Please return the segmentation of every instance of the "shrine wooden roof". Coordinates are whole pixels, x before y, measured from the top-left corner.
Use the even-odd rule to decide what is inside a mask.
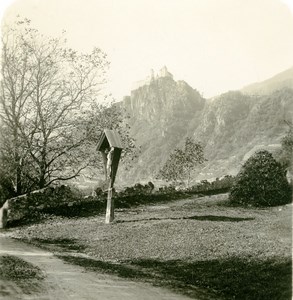
[[[107,148],[112,147],[116,148],[123,149],[123,147],[121,139],[117,131],[115,130],[105,129],[98,143],[97,148],[98,151],[102,151],[106,149]]]

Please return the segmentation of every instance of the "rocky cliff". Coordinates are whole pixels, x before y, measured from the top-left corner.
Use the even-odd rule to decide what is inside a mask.
[[[187,134],[191,120],[198,119],[205,105],[205,101],[198,92],[191,87],[184,81],[175,81],[172,76],[158,76],[149,83],[131,91],[131,95],[124,98],[123,104],[127,113],[130,117],[131,134],[135,138],[136,142],[141,148],[141,152],[135,167],[132,171],[131,176],[137,181],[153,177],[167,158],[171,150],[178,145],[184,136]]]
[[[200,179],[220,177],[226,174],[236,174],[245,160],[258,149],[266,149],[275,154],[280,148],[280,143],[288,128],[284,120],[293,120],[293,90],[288,88],[284,88],[268,95],[256,96],[245,95],[240,92],[229,92],[222,95],[205,107],[199,121],[200,125],[195,128],[191,124],[189,135],[193,135],[197,139],[202,141],[205,147],[205,151],[208,161],[197,178]]]
[[[275,83],[276,89],[272,88],[274,79],[267,81],[270,86],[269,92],[256,95],[250,92],[240,91],[229,92],[210,100],[203,99],[198,92],[183,81],[175,81],[168,71],[164,76],[154,76],[147,83],[131,91],[131,95],[124,99],[123,104],[130,118],[131,134],[141,148],[141,153],[134,167],[129,175],[130,181],[152,180],[155,176],[173,149],[181,145],[187,136],[193,137],[203,144],[208,162],[194,174],[196,180],[220,177],[229,174],[236,174],[244,160],[257,149],[262,148],[268,149],[274,152],[280,147],[280,141],[287,129],[284,120],[293,120],[293,90],[283,82],[291,82],[291,73],[287,71],[287,78],[283,80],[281,86]],[[259,83],[254,89],[260,86],[265,90],[266,83]],[[286,76],[276,77],[279,81]]]

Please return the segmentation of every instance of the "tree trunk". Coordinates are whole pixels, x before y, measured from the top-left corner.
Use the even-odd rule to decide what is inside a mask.
[[[18,132],[17,128],[14,128],[13,132],[14,138],[14,155],[15,173],[15,189],[16,195],[21,195],[22,191],[22,162],[21,158],[19,154],[19,147],[20,149],[19,143],[19,139]]]
[[[44,188],[46,183],[45,177],[45,173],[46,169],[43,167],[41,167],[39,179],[39,184],[38,184],[40,189]]]
[[[17,166],[16,171],[16,193],[17,195],[21,195],[22,193],[22,182],[21,171],[21,167],[20,165],[21,161],[19,160],[17,161],[16,162]]]

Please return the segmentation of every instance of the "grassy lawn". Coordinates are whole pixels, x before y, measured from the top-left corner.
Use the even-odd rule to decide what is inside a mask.
[[[44,222],[10,229],[10,235],[40,245],[56,252],[58,256],[68,262],[80,265],[93,271],[109,273],[136,280],[149,282],[155,285],[166,287],[197,299],[291,299],[291,291],[292,265],[291,260],[292,238],[292,205],[263,209],[233,207],[225,205],[226,195],[187,199],[149,206],[144,205],[131,209],[122,209],[116,210],[115,222],[109,225],[104,224],[104,215],[98,215],[86,218],[69,218],[50,216]],[[80,256],[75,253],[83,253],[88,256]]]
[[[44,279],[44,275],[40,269],[36,266],[17,257],[9,255],[0,256],[0,281],[4,282],[12,282],[16,284],[20,288],[23,293],[28,295],[36,292],[40,292],[42,288],[42,280]],[[5,286],[1,286],[0,291],[0,297],[9,296],[9,291],[6,290]]]

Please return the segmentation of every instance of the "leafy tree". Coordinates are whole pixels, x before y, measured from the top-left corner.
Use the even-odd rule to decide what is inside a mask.
[[[280,163],[273,158],[272,154],[265,150],[261,150],[249,158],[245,163],[236,177],[235,182],[230,192],[230,198],[231,202],[241,204],[257,206],[268,206],[281,205],[290,202],[291,196],[290,187]]]
[[[185,141],[184,149],[177,148],[172,152],[162,168],[159,172],[158,177],[164,179],[168,181],[178,182],[182,183],[186,181],[188,187],[191,179],[191,175],[194,170],[197,166],[201,164],[205,161],[203,149],[200,143],[195,142],[192,138],[187,137]]]
[[[97,100],[103,98],[101,92],[102,87],[105,82],[105,74],[109,64],[104,53],[100,49],[94,48],[90,54],[79,53],[67,47],[65,38],[49,38],[44,36],[30,26],[30,21],[26,19],[16,22],[15,26],[5,30],[2,39],[2,64],[1,73],[0,104],[1,140],[6,142],[1,144],[1,162],[8,167],[11,161],[9,177],[15,187],[16,194],[21,194],[35,188],[43,188],[57,181],[70,179],[79,175],[82,170],[97,163],[94,134],[100,134],[103,127],[118,128],[128,137],[127,128],[120,118],[121,113],[104,105],[98,105]],[[110,118],[112,122],[108,122],[109,110],[113,113]]]
[[[111,103],[107,106],[95,102],[92,104],[90,112],[87,115],[88,139],[92,144],[96,145],[100,139],[102,133],[104,128],[115,130],[119,133],[124,148],[121,154],[121,161],[122,167],[126,171],[133,166],[132,162],[138,156],[139,150],[136,146],[134,140],[129,133],[130,127],[127,122],[129,117],[126,114],[120,103]],[[101,164],[98,164],[96,160],[98,158],[95,154],[95,159],[93,162],[93,166],[101,166]]]

